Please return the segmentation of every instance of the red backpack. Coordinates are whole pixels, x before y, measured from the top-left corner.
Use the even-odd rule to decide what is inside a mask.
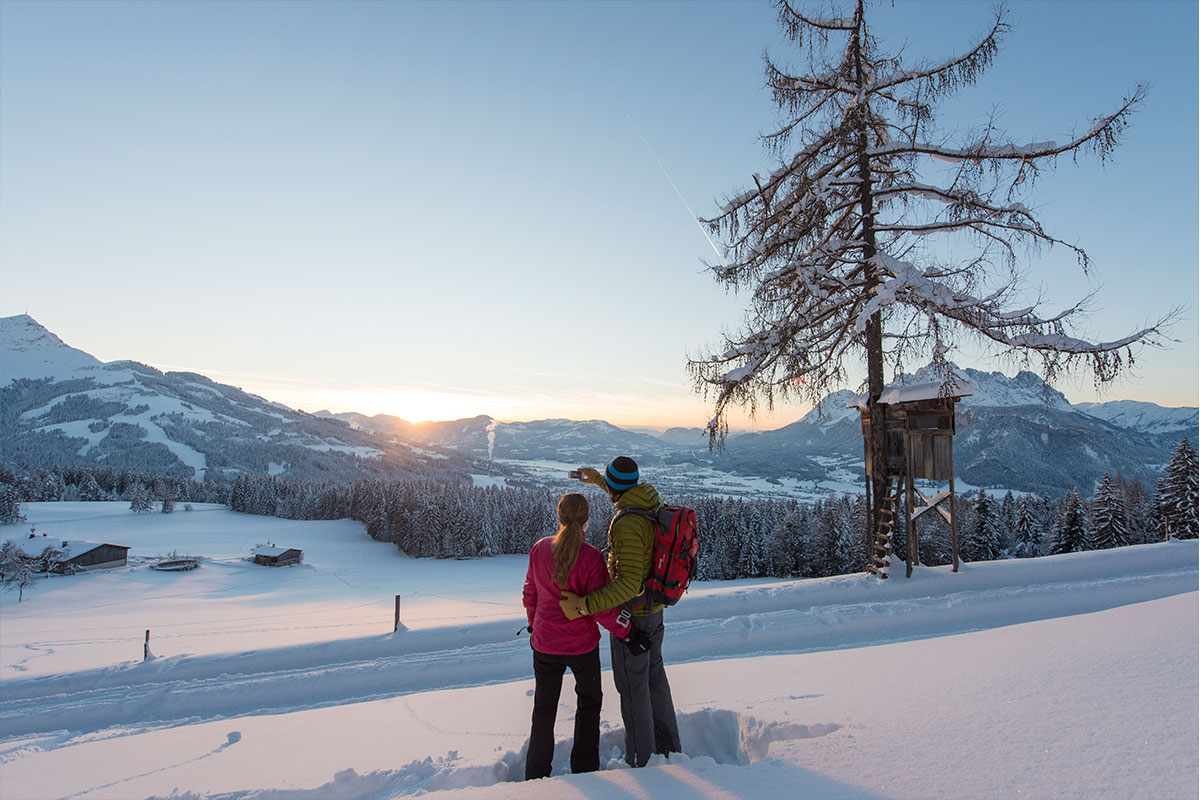
[[[693,510],[687,507],[663,506],[656,512],[634,506],[627,506],[619,511],[614,520],[628,511],[653,521],[655,535],[650,574],[645,581],[645,590],[634,602],[634,607],[649,606],[654,604],[673,605],[681,598],[695,572],[698,547],[698,528],[696,516]]]

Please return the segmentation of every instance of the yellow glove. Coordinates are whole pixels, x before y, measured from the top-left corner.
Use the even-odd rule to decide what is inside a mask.
[[[574,620],[584,616],[588,615],[588,611],[585,598],[576,595],[568,591],[564,591],[562,599],[560,601],[560,607],[568,620]]]
[[[593,468],[587,467],[580,467],[579,470],[581,476],[578,480],[583,483],[593,484],[603,489],[608,488],[602,473]]]

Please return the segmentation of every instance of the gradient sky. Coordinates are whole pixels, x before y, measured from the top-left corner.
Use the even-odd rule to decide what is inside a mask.
[[[703,425],[711,408],[692,392],[684,361],[718,346],[720,330],[738,327],[744,302],[714,283],[700,261],[715,255],[695,221],[772,164],[756,140],[777,118],[763,81],[762,51],[788,56],[767,2],[27,2],[0,0],[0,317],[27,312],[67,342],[105,360],[132,358],[163,369],[193,370],[297,408],[389,413],[417,421],[489,414],[501,419],[598,418],[625,425]],[[1072,401],[1130,398],[1177,406],[1198,404],[1197,4],[1193,1],[1011,2],[1012,31],[984,79],[941,106],[944,129],[971,129],[994,110],[1017,143],[1067,138],[1144,81],[1151,92],[1111,165],[1062,160],[1031,196],[1048,230],[1089,250],[1096,269],[1085,278],[1066,253],[1029,261],[1030,275],[1056,306],[1098,289],[1089,335],[1115,339],[1180,303],[1186,306],[1170,351],[1144,351],[1132,376],[1098,398],[1086,376],[1058,385]],[[874,33],[915,61],[955,55],[989,27],[990,2],[893,2],[873,6]],[[758,428],[778,428],[808,410],[792,405],[758,417]],[[1010,365],[961,352],[959,365],[1015,372]]]

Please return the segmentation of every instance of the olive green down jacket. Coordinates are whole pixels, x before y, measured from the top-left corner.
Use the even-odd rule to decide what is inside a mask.
[[[624,514],[611,525],[608,534],[608,566],[611,583],[590,593],[586,599],[588,613],[594,614],[623,605],[644,592],[644,582],[650,573],[654,543],[654,525],[648,518],[635,514]],[[655,489],[650,483],[641,483],[622,494],[616,505],[618,510],[631,506],[636,506],[656,512],[663,503]],[[634,615],[649,615],[665,607],[657,603],[654,607],[635,610]]]

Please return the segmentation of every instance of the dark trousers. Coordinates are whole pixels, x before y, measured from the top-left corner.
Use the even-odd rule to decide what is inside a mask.
[[[573,744],[570,761],[572,773],[597,771],[599,767],[599,726],[602,701],[601,672],[598,648],[582,655],[550,655],[534,650],[533,657],[535,681],[534,704],[525,775],[526,780],[550,776],[554,749],[554,728],[564,672],[569,667],[574,677],[577,700]]]
[[[625,757],[628,764],[635,767],[645,766],[653,753],[682,752],[672,697],[662,658],[662,645],[664,633],[663,615],[661,610],[656,614],[632,617],[631,626],[649,635],[651,646],[645,654],[633,655],[619,639],[610,636],[613,678],[620,697],[621,712],[625,730]]]

